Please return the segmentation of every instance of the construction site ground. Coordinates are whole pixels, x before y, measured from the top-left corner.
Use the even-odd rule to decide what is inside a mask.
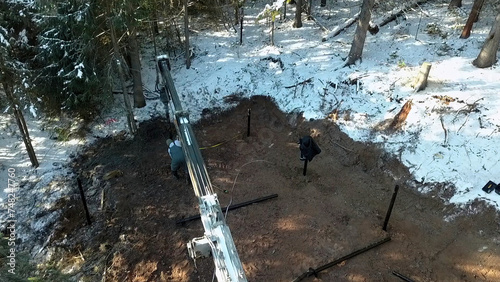
[[[462,209],[446,204],[444,200],[453,195],[453,186],[436,182],[433,192],[424,194],[418,192],[421,184],[413,180],[407,169],[393,156],[385,153],[373,145],[353,141],[331,120],[304,121],[299,114],[283,114],[269,98],[257,96],[240,102],[230,111],[220,113],[205,111],[205,118],[193,126],[213,185],[222,207],[276,194],[275,198],[229,211],[226,219],[249,281],[292,281],[310,268],[314,269],[389,237],[390,241],[329,268],[302,281],[402,281],[395,272],[415,281],[500,281],[500,231],[497,211],[478,201]],[[211,258],[190,260],[185,244],[191,239],[202,236],[204,232],[200,219],[176,225],[180,219],[199,214],[198,202],[184,172],[180,181],[171,176],[170,163],[165,140],[170,136],[170,127],[164,119],[156,119],[141,124],[137,135],[132,141],[119,136],[99,140],[74,161],[74,172],[82,178],[93,225],[88,226],[78,196],[65,202],[63,216],[51,242],[69,268],[77,267],[77,276],[85,281],[214,281],[214,263]],[[323,151],[309,163],[305,177],[297,143],[299,138],[311,134]],[[386,231],[382,229],[396,184],[400,187]],[[251,112],[250,136],[246,137],[249,108]]]

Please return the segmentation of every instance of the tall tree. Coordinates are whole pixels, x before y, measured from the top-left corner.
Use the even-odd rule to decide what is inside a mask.
[[[28,42],[30,42],[26,36],[27,23],[31,22],[31,18],[25,15],[30,14],[29,9],[22,5],[25,3],[8,2],[0,2],[0,10],[4,11],[0,16],[0,84],[3,88],[8,102],[17,123],[19,131],[24,143],[33,167],[38,167],[39,163],[32,145],[27,125],[22,111],[19,97],[26,98],[26,90],[24,86],[30,83],[25,79],[28,73],[26,64],[21,61],[26,53],[30,53],[24,49],[29,48]]]
[[[125,11],[124,15],[125,19],[125,25],[127,29],[128,41],[128,55],[130,59],[130,72],[132,76],[133,86],[134,107],[141,108],[146,106],[142,82],[141,64],[140,47],[137,37],[138,25],[138,18],[146,11],[138,10],[142,8],[142,2],[146,2],[148,1],[132,0],[128,0],[124,7]]]
[[[472,63],[475,67],[484,68],[489,67],[496,63],[497,59],[497,53],[499,49],[500,41],[500,13],[496,18],[494,23],[478,56]]]
[[[189,69],[191,64],[191,59],[189,39],[189,26],[188,7],[188,0],[184,0],[184,25],[185,45],[185,52],[186,68]]]
[[[302,26],[301,13],[302,15],[302,6],[303,0],[297,0],[295,1],[296,5],[295,18],[293,25],[293,27],[297,28],[301,28]]]
[[[34,71],[35,94],[40,100],[46,113],[58,116],[62,111],[72,115],[78,115],[86,119],[93,119],[100,109],[112,99],[110,81],[107,72],[109,61],[109,43],[100,36],[104,18],[96,16],[101,14],[100,8],[96,1],[74,0],[66,1],[38,1],[40,11],[39,20],[39,29],[37,53],[31,63],[31,67]]]
[[[374,0],[363,0],[360,15],[354,37],[348,57],[345,64],[347,66],[351,65],[361,58],[364,46],[366,35],[371,17],[371,11],[374,4]]]
[[[146,104],[144,94],[142,80],[141,68],[141,64],[140,47],[137,39],[136,30],[134,29],[129,32],[128,43],[128,48],[130,59],[130,70],[132,75],[133,87],[134,107],[141,108],[147,105]]]
[[[13,112],[17,124],[31,163],[33,167],[38,167],[39,163],[32,145],[31,140],[26,122],[23,114],[20,108],[19,104],[14,95],[14,88],[10,81],[11,77],[6,72],[5,66],[0,66],[0,83],[3,87],[8,101]]]
[[[137,127],[135,121],[132,108],[128,95],[127,87],[124,74],[122,61],[122,56],[119,50],[119,48],[115,33],[115,27],[113,21],[114,20],[110,20],[110,34],[113,47],[113,61],[117,71],[119,77],[120,83],[122,86],[122,91],[126,113],[128,127],[131,134],[135,135],[137,131]]]
[[[474,2],[470,13],[467,21],[461,34],[460,38],[465,39],[467,39],[470,35],[473,25],[473,23],[477,21],[481,10],[484,3],[484,0],[474,0]]]
[[[306,12],[308,16],[308,20],[310,20],[312,16],[312,0],[306,0],[307,3],[305,4],[307,5],[306,8],[307,6]]]

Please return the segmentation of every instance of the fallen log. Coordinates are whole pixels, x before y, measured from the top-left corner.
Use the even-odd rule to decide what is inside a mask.
[[[412,0],[414,1],[410,1],[402,6],[403,7],[397,7],[392,10],[385,16],[374,21],[374,24],[379,27],[383,27],[403,14],[405,10],[422,4],[428,1],[429,0]]]
[[[405,4],[401,7],[397,7],[390,11],[387,15],[372,22],[370,22],[369,30],[372,35],[376,34],[379,28],[384,26],[390,22],[396,19],[396,18],[404,13],[404,11],[415,6],[417,6],[427,2],[429,0],[414,0]],[[322,39],[323,42],[338,35],[344,30],[349,27],[357,21],[361,12],[358,12],[351,18],[342,24],[343,25],[338,26]]]
[[[359,17],[360,13],[361,12],[358,12],[351,18],[342,24],[343,25],[338,26],[327,35],[324,37],[322,39],[323,42],[338,35],[339,34],[344,30],[349,27],[356,22]]]
[[[327,28],[322,24],[314,17],[312,15],[308,15],[308,17],[314,21],[323,31],[328,32],[329,32],[328,28]]]

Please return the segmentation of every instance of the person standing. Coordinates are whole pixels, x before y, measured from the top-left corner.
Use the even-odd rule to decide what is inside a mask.
[[[180,141],[178,140],[173,141],[172,139],[167,139],[168,153],[172,160],[171,165],[172,174],[173,174],[176,179],[180,179],[178,172],[179,168],[182,167],[186,168],[186,163],[184,154],[181,145]]]

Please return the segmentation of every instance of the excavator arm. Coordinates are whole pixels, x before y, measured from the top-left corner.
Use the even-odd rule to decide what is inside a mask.
[[[181,142],[194,192],[199,202],[199,208],[202,222],[204,229],[204,236],[193,239],[187,243],[188,253],[192,259],[211,256],[213,257],[217,279],[221,282],[247,281],[242,265],[240,260],[229,228],[225,221],[225,218],[220,206],[217,195],[214,191],[203,159],[195,136],[189,121],[188,113],[182,107],[181,102],[175,88],[170,72],[170,63],[167,55],[157,56],[157,64],[162,80],[162,87],[160,93],[160,97],[162,101],[171,112],[170,116],[173,120],[180,140]]]

